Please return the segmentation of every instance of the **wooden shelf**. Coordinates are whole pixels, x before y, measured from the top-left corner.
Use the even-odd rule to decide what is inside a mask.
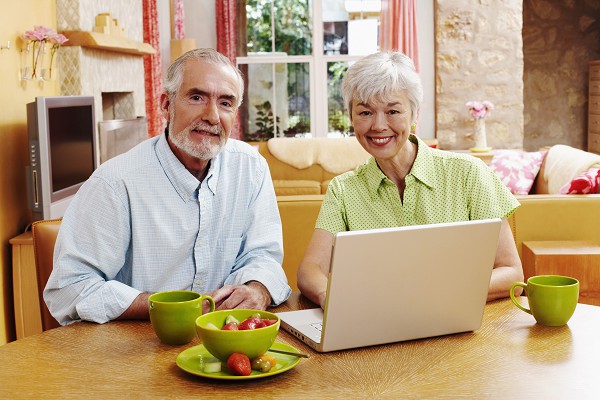
[[[78,31],[63,31],[62,34],[66,36],[69,40],[62,45],[65,46],[79,46],[99,49],[103,50],[142,56],[156,53],[155,49],[147,43],[142,43],[131,40],[124,37],[94,32]]]

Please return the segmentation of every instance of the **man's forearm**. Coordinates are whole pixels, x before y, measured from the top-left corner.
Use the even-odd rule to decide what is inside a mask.
[[[140,293],[134,300],[127,310],[125,310],[116,320],[149,320],[149,312],[148,299],[151,293]]]

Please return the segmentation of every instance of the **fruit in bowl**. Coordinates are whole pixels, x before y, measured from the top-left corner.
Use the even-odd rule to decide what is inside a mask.
[[[265,311],[247,309],[218,310],[199,316],[196,320],[196,332],[205,348],[214,356],[220,360],[226,362],[231,354],[236,353],[245,354],[250,360],[263,355],[273,344],[277,336],[280,325],[280,319],[276,314]]]

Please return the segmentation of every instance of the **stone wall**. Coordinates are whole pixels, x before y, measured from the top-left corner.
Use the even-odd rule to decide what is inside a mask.
[[[474,122],[471,118],[465,103],[473,100],[490,100],[496,107],[486,118],[488,145],[495,148],[521,148],[523,141],[523,91],[522,0],[436,0],[436,114],[437,138],[441,149],[468,149],[474,145]]]
[[[524,0],[523,5],[524,98],[524,124],[525,128],[524,147],[531,150],[544,146],[562,143],[582,149],[587,149],[588,71],[588,62],[600,59],[600,0],[564,0],[560,1],[540,0]]]
[[[473,145],[473,123],[464,104],[468,100],[490,100],[497,106],[486,120],[489,145],[495,148],[520,148],[531,150],[560,143],[583,149],[587,149],[587,128],[588,62],[600,59],[600,0],[436,0],[436,114],[437,136],[441,148],[454,149],[466,149]]]

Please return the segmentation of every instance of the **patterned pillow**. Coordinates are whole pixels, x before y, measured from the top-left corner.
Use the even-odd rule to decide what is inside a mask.
[[[597,193],[600,183],[600,168],[591,168],[580,175],[576,177],[570,182],[561,187],[560,192],[562,194],[582,194]]]
[[[547,151],[529,152],[523,152],[515,150],[496,150],[490,163],[490,167],[513,194],[528,194],[539,171],[546,152]]]

